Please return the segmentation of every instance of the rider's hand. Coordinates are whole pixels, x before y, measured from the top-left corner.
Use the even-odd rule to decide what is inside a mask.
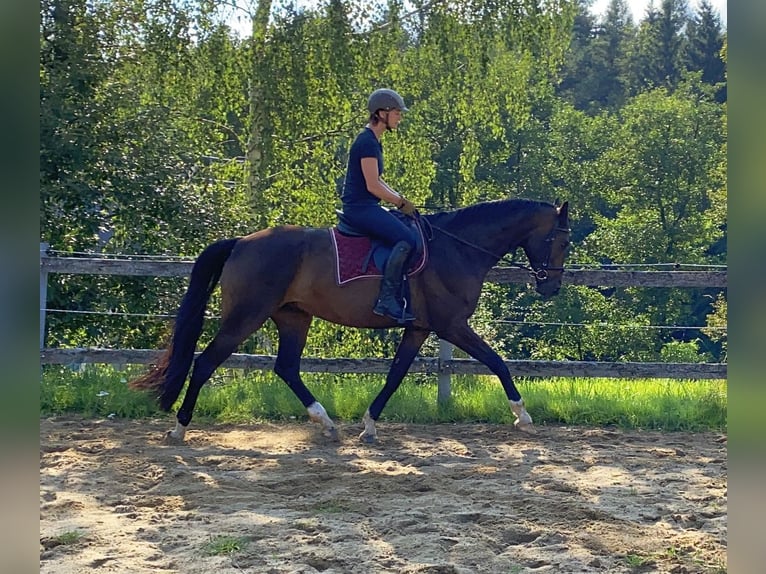
[[[402,201],[398,208],[400,211],[406,215],[411,216],[415,213],[416,209],[415,205],[410,201],[402,196]]]

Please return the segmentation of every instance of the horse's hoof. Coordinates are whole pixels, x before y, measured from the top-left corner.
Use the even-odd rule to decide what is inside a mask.
[[[336,427],[332,427],[334,428],[324,430],[323,433],[324,436],[334,442],[338,442],[340,441],[340,437],[338,431]]]
[[[367,444],[374,444],[376,441],[376,436],[372,434],[370,434],[365,431],[359,435],[359,440],[364,443]]]
[[[533,423],[522,423],[518,420],[514,422],[514,427],[518,430],[525,433],[533,435],[537,434],[537,430]]]
[[[163,445],[170,446],[176,446],[183,445],[184,441],[178,438],[173,435],[172,431],[167,431],[163,437],[162,441],[161,441]]]

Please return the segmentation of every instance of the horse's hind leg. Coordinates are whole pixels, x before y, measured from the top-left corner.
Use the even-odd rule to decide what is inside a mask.
[[[207,382],[214,372],[237,348],[248,336],[261,327],[268,317],[268,312],[265,310],[255,314],[250,310],[235,309],[223,317],[220,329],[213,339],[195,361],[188,387],[181,406],[178,411],[176,428],[166,435],[165,442],[171,444],[178,444],[183,442],[185,433],[191,420],[194,409],[202,386]]]
[[[279,335],[279,341],[278,352],[274,368],[274,372],[285,381],[301,402],[307,409],[310,420],[321,424],[324,435],[334,440],[338,440],[338,432],[336,426],[323,407],[304,384],[300,375],[300,359],[305,346],[312,316],[296,308],[285,306],[271,316],[276,325]]]
[[[408,328],[405,330],[394,357],[383,388],[373,401],[363,417],[365,428],[359,436],[360,440],[367,443],[373,443],[377,438],[377,434],[375,424],[387,402],[398,388],[417,354],[431,331]]]

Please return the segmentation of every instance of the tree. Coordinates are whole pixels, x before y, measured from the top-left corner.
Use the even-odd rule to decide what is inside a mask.
[[[614,134],[611,147],[601,158],[609,168],[605,197],[616,211],[614,216],[598,215],[596,219],[597,228],[588,239],[589,250],[605,263],[658,263],[677,262],[707,264],[725,262],[725,254],[711,252],[711,247],[718,242],[725,230],[725,212],[720,203],[725,194],[725,179],[720,169],[725,151],[725,115],[704,84],[691,80],[673,93],[662,87],[636,96],[620,112],[620,129]],[[625,306],[645,310],[654,324],[701,324],[709,308],[699,308],[693,303],[702,291],[685,290],[627,289],[620,295]]]
[[[594,40],[601,32],[588,8],[589,1],[583,0],[578,0],[572,28],[571,40],[566,59],[562,67],[561,79],[556,88],[558,94],[570,101],[578,109],[586,110],[590,108],[598,90],[596,85],[599,81],[599,63],[594,60]]]
[[[40,165],[41,223],[45,234],[42,239],[59,248],[80,249],[98,243],[103,223],[101,216],[103,205],[91,167],[101,161],[101,150],[108,145],[110,139],[104,128],[103,119],[114,113],[115,104],[112,98],[98,96],[107,84],[115,63],[103,52],[99,42],[99,24],[95,15],[89,12],[85,0],[44,0],[41,4],[40,94]]]
[[[726,91],[725,64],[721,54],[724,43],[724,37],[720,18],[714,11],[708,0],[702,0],[694,17],[687,24],[686,35],[687,39],[685,57],[687,69],[691,71],[702,71],[702,82],[718,87],[716,99],[720,104],[726,101]]]
[[[634,32],[626,0],[610,0],[603,22],[598,21],[590,15],[585,2],[578,3],[579,8],[574,22],[571,46],[562,71],[562,81],[557,87],[557,93],[564,97],[578,109],[594,114],[603,109],[615,109],[621,105],[625,96],[625,89],[621,75],[621,68],[625,56],[626,46]]]
[[[224,155],[232,134],[220,128],[229,121],[230,103],[236,100],[226,88],[240,89],[222,67],[213,96],[198,73],[209,54],[198,48],[211,35],[223,51],[226,42],[204,12],[194,12],[165,0],[157,0],[150,7],[127,1],[47,0],[41,4],[40,104],[41,140],[41,239],[57,251],[192,255],[214,238],[238,233],[247,226],[248,209],[242,209],[243,195],[221,177],[232,166],[211,161]],[[56,276],[49,289],[49,304],[56,309],[172,312],[182,282]],[[82,316],[64,319],[68,326],[56,329],[57,316],[50,321],[63,344],[95,340],[113,344],[116,336],[125,345],[157,335],[154,326],[143,331],[133,328],[116,329],[114,316],[98,322]],[[111,295],[97,304],[93,300],[94,287]]]
[[[639,25],[638,31],[630,47],[623,76],[632,96],[644,90],[659,87],[675,88],[681,78],[683,47],[683,39],[682,32],[687,20],[687,7],[686,0],[662,0],[659,11],[651,1],[644,18]]]
[[[252,19],[252,33],[250,43],[252,65],[250,79],[249,99],[250,105],[250,129],[247,147],[248,185],[252,208],[258,227],[265,227],[268,222],[266,205],[263,199],[267,178],[267,172],[271,165],[271,143],[272,128],[270,120],[270,98],[266,97],[266,87],[271,70],[266,66],[266,47],[269,25],[269,17],[271,9],[271,0],[258,0],[257,7]]]
[[[622,106],[626,98],[626,89],[621,74],[621,69],[626,57],[628,43],[635,33],[635,29],[625,0],[610,0],[602,27],[602,32],[596,39],[594,47],[600,57],[599,81],[594,99],[600,103],[602,108],[614,110]]]
[[[673,94],[661,88],[636,96],[621,111],[621,128],[614,138],[611,148],[602,158],[611,165],[611,187],[606,193],[607,200],[619,210],[616,219],[604,220],[601,233],[615,232],[620,235],[602,243],[603,254],[615,261],[643,261],[649,263],[680,261],[699,263],[706,262],[705,250],[718,237],[720,221],[716,220],[720,213],[712,198],[715,191],[725,184],[717,167],[724,138],[722,109],[712,99],[711,95],[695,81]]]
[[[435,173],[426,205],[441,206],[459,206],[512,193],[527,194],[540,188],[537,184],[538,165],[530,161],[537,149],[545,144],[538,139],[540,116],[547,114],[553,97],[552,81],[564,61],[569,29],[574,13],[570,4],[563,2],[543,12],[534,2],[481,2],[468,6],[435,5],[430,8],[426,31],[419,38],[415,49],[405,61],[405,76],[414,89],[417,113],[410,112],[405,132],[408,138],[415,134],[431,148],[430,169]]]
[[[524,321],[530,324],[537,322],[542,324],[526,330],[521,339],[523,356],[529,356],[535,359],[550,360],[600,361],[648,361],[655,358],[656,333],[646,328],[651,319],[647,314],[630,307],[626,307],[620,297],[610,296],[596,290],[582,287],[570,287],[559,294],[555,302],[530,302]]]
[[[549,129],[545,137],[547,156],[543,170],[548,176],[555,197],[570,201],[578,224],[572,228],[572,243],[578,246],[578,257],[582,263],[598,261],[596,259],[586,260],[591,255],[587,249],[582,249],[583,243],[595,229],[597,216],[610,217],[615,215],[617,209],[606,198],[603,192],[612,167],[601,159],[614,143],[614,134],[620,129],[617,115],[605,111],[595,116],[574,109],[570,104],[557,103],[549,122]]]

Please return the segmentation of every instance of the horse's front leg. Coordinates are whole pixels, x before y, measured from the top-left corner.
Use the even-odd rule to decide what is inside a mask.
[[[310,420],[315,423],[320,424],[322,428],[322,432],[324,436],[333,440],[334,441],[338,441],[340,437],[336,426],[332,419],[330,418],[325,409],[319,402],[316,400],[307,407],[307,412]]]
[[[499,378],[508,399],[512,411],[516,417],[514,425],[518,429],[532,434],[536,432],[532,419],[525,407],[523,399],[515,385],[508,369],[501,357],[477,334],[466,324],[457,329],[443,334],[436,333],[442,338],[452,343],[485,365]]]
[[[417,354],[431,331],[412,328],[406,328],[396,352],[386,378],[386,382],[383,388],[373,401],[363,416],[364,429],[359,436],[360,440],[367,443],[374,443],[378,437],[375,424],[387,402],[398,388]]]

